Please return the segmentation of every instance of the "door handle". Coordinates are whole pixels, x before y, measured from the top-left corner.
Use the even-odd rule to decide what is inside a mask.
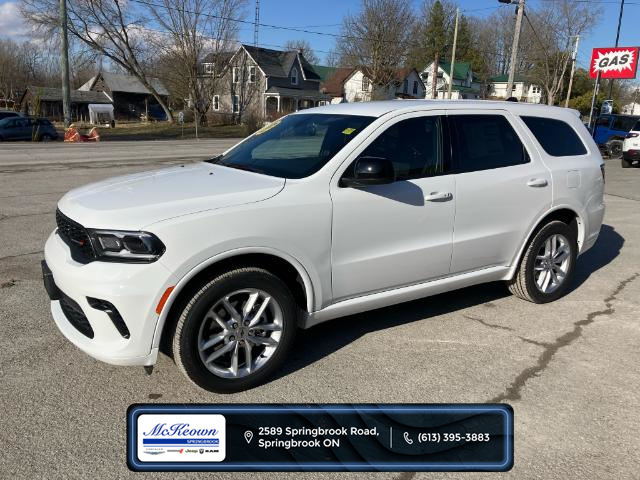
[[[533,178],[535,179],[531,179],[527,182],[527,186],[534,187],[544,187],[548,185],[548,181],[546,179],[542,178]]]
[[[431,192],[431,193],[427,195],[424,197],[425,201],[447,201],[453,198],[453,194],[449,192]]]

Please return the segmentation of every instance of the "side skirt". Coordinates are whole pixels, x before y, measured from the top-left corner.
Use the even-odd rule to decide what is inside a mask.
[[[482,283],[503,280],[508,277],[509,267],[501,266],[496,266],[484,269],[426,282],[384,291],[355,298],[344,300],[330,305],[323,309],[305,315],[300,322],[300,327],[306,329],[327,321],[340,317],[410,301]]]

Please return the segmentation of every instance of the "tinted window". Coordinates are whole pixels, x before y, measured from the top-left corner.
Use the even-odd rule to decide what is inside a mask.
[[[629,117],[617,116],[613,122],[612,129],[627,132],[631,130],[635,124],[638,119],[637,117]]]
[[[531,117],[523,116],[522,119],[529,128],[547,154],[558,157],[565,156],[583,155],[587,153],[586,148],[574,130],[565,122],[558,120],[539,117]]]
[[[438,116],[430,116],[410,119],[398,122],[390,127],[377,137],[365,150],[360,156],[370,156],[387,158],[393,162],[397,180],[404,180],[424,177],[444,173],[442,149],[442,119]]]
[[[467,172],[512,166],[527,163],[529,158],[523,145],[516,133],[505,117],[501,115],[450,115],[453,136],[455,140],[455,149],[456,167],[458,172]]]
[[[344,115],[314,114],[296,114],[284,117],[266,126],[222,156],[215,159],[215,163],[234,168],[249,170],[273,176],[288,178],[302,178],[313,174],[323,166],[337,153],[375,119],[375,117]]]

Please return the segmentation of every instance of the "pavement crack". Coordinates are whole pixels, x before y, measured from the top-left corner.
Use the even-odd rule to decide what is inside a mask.
[[[513,328],[500,325],[494,324],[489,323],[479,318],[470,316],[468,315],[463,315],[464,318],[475,321],[481,324],[490,328],[505,330],[510,331],[514,331],[514,329]]]
[[[0,221],[3,221],[9,219],[24,217],[36,216],[43,215],[47,215],[55,213],[55,211],[48,211],[44,212],[38,212],[25,214],[9,215],[0,214]]]
[[[0,257],[0,261],[16,258],[24,256],[39,254],[43,253],[43,250],[39,250],[37,251],[24,253],[12,255],[9,255],[4,257]]]
[[[585,327],[594,322],[596,318],[613,314],[615,310],[613,307],[613,303],[628,284],[640,276],[640,273],[635,273],[626,279],[620,282],[611,294],[604,299],[606,308],[591,312],[584,319],[574,322],[574,328],[570,331],[556,338],[555,342],[544,344],[544,350],[540,355],[536,364],[523,370],[514,380],[505,392],[487,401],[486,403],[498,403],[504,401],[512,401],[521,399],[521,391],[528,380],[537,376],[546,369],[556,353],[562,348],[568,346],[581,336]]]

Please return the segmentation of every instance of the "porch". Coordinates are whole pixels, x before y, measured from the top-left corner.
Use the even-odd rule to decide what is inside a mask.
[[[316,90],[307,90],[278,87],[271,87],[264,93],[264,110],[265,118],[271,120],[286,114],[301,110],[328,104],[331,102],[331,97]]]

